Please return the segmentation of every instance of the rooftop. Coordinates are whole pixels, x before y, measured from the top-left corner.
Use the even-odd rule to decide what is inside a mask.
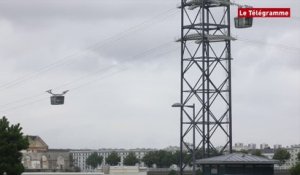
[[[276,164],[279,162],[276,160],[268,159],[268,158],[251,155],[244,154],[240,153],[233,153],[231,154],[225,155],[208,158],[202,159],[197,160],[196,163],[199,164]]]

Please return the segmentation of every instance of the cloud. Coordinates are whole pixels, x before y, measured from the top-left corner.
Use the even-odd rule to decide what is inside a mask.
[[[26,2],[20,1],[0,1],[0,59],[2,64],[0,78],[1,110],[22,106],[4,112],[12,123],[20,122],[26,134],[40,135],[53,148],[146,147],[154,147],[161,148],[170,145],[179,145],[179,111],[169,106],[179,100],[180,50],[173,50],[179,47],[179,43],[171,43],[180,33],[180,17],[174,6],[179,3],[173,0],[163,1],[158,0],[152,1],[145,0],[87,1],[43,1],[31,0]],[[253,28],[242,30],[232,29],[232,34],[241,40],[232,43],[232,55],[234,59],[232,63],[234,142],[268,142],[272,144],[276,142],[285,145],[299,143],[300,139],[291,132],[300,131],[299,110],[300,87],[298,50],[299,44],[295,38],[299,38],[299,22],[287,19],[255,19]],[[53,88],[57,92],[69,89],[64,106],[50,106],[49,97],[44,91]],[[258,6],[293,6],[293,15],[299,13],[294,10],[300,8],[298,2],[269,0],[250,2]],[[23,76],[30,77],[12,87],[5,88],[1,86]],[[32,97],[18,103],[14,102],[4,107],[2,105],[25,97]],[[53,68],[40,72],[41,68],[54,63]],[[125,31],[136,25],[138,30]],[[107,72],[99,70],[110,66]],[[41,101],[35,101],[43,97]],[[233,7],[232,16],[235,12]]]

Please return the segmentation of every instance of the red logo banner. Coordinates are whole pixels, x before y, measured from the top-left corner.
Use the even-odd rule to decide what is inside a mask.
[[[291,13],[290,8],[238,8],[238,17],[241,18],[275,18],[273,17],[279,18],[283,18],[290,17],[291,15]]]

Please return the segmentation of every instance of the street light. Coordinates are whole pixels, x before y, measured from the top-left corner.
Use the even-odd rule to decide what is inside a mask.
[[[175,103],[171,106],[174,107],[185,107],[194,108],[195,106],[195,104],[191,105],[186,105],[179,103]]]
[[[193,129],[193,146],[192,151],[193,149],[192,156],[193,165],[192,170],[192,175],[196,175],[196,159],[195,154],[196,156],[195,149],[195,137],[196,121],[195,108],[195,104],[191,105],[187,105],[180,103],[175,103],[171,106],[174,107],[180,107],[182,111],[183,107],[193,108],[193,117],[192,121]],[[183,160],[182,154],[183,156],[183,151],[182,147],[183,143],[183,119],[182,115],[183,115],[181,112],[180,123],[180,175],[183,175],[183,168],[182,170],[183,165],[182,158]]]

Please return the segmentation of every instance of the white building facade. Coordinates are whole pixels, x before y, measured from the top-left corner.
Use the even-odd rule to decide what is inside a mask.
[[[233,150],[237,151],[248,150],[255,150],[256,148],[256,144],[254,143],[250,143],[247,145],[243,143],[235,143],[233,147]]]
[[[294,145],[287,149],[287,150],[290,154],[290,159],[286,161],[286,162],[283,166],[282,168],[287,169],[289,169],[297,164],[298,160],[299,162],[300,160],[297,159],[297,156],[300,152],[300,145]]]
[[[74,166],[79,167],[82,172],[85,172],[92,171],[91,167],[87,165],[86,164],[86,160],[91,154],[95,152],[100,156],[102,156],[104,160],[103,161],[102,165],[105,165],[106,163],[106,159],[109,155],[112,152],[116,152],[119,156],[121,159],[119,165],[123,165],[124,158],[131,152],[134,152],[137,158],[140,160],[144,157],[145,154],[151,151],[155,151],[155,149],[143,149],[137,148],[139,149],[108,149],[90,150],[92,149],[84,150],[72,150],[70,151],[72,155],[73,159],[73,162]]]

